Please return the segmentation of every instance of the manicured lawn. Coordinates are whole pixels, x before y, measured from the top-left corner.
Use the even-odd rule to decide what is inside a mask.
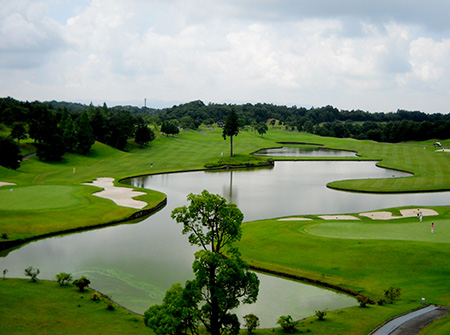
[[[427,217],[421,223],[415,218],[406,218],[390,220],[374,220],[362,217],[359,221],[325,220],[310,215],[311,221],[281,221],[274,219],[248,222],[243,225],[243,236],[238,246],[243,256],[251,265],[269,269],[292,275],[305,277],[329,283],[357,291],[370,296],[376,301],[383,297],[383,291],[391,286],[401,288],[402,295],[399,300],[392,305],[371,307],[366,309],[352,308],[356,312],[368,311],[363,329],[361,322],[352,318],[338,321],[340,312],[333,313],[328,322],[319,325],[335,327],[342,323],[348,334],[366,334],[387,318],[421,306],[421,297],[426,297],[426,303],[450,305],[450,294],[448,283],[450,272],[450,264],[448,260],[450,253],[450,207],[435,207],[440,216]],[[431,235],[430,225],[433,220],[440,229]],[[336,320],[336,324],[331,326],[332,320]],[[399,209],[390,209],[395,213]],[[357,216],[359,213],[349,213]],[[377,313],[371,313],[375,308]]]
[[[17,171],[0,168],[0,181],[17,183],[17,186],[0,188],[0,213],[2,217],[0,221],[0,233],[6,233],[9,239],[21,239],[64,230],[96,225],[126,218],[136,211],[130,208],[118,207],[110,201],[91,196],[99,188],[80,185],[100,177],[112,177],[116,179],[116,184],[123,178],[137,175],[187,170],[203,169],[206,163],[218,163],[222,160],[229,164],[229,141],[222,138],[220,129],[201,128],[202,132],[189,130],[183,131],[176,137],[160,135],[145,149],[130,143],[127,152],[119,151],[97,142],[88,155],[65,154],[63,161],[54,163],[43,162],[34,157],[24,161]],[[414,177],[384,180],[380,179],[332,182],[329,186],[346,189],[358,189],[362,191],[395,192],[414,190],[439,189],[450,189],[450,171],[444,167],[450,165],[450,153],[436,153],[431,141],[423,143],[391,144],[345,139],[324,138],[309,134],[290,132],[272,127],[266,135],[262,137],[250,131],[242,130],[234,140],[234,149],[237,156],[230,162],[240,163],[245,162],[248,154],[262,148],[280,146],[277,142],[295,142],[318,143],[331,148],[338,148],[357,151],[361,157],[339,159],[358,160],[362,159],[381,160],[380,165],[416,173]],[[148,209],[164,200],[164,195],[145,190],[148,195],[137,198],[149,202]]]

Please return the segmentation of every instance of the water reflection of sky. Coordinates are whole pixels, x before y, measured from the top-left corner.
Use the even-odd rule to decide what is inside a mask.
[[[254,155],[261,156],[284,157],[356,157],[357,155],[355,152],[340,150],[316,147],[282,147],[278,148],[270,148],[262,149],[254,153]]]

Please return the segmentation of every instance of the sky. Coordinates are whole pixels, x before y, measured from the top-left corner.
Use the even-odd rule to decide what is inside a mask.
[[[62,101],[114,105],[129,105],[161,108],[196,100],[206,103],[272,103],[278,105],[316,107],[328,105],[347,110],[359,109],[372,112],[394,112],[398,109],[417,110],[428,113],[450,113],[450,1],[442,0],[138,0],[0,0],[0,97],[9,96],[19,100]]]

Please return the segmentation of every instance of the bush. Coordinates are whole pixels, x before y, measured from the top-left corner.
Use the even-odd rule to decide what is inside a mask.
[[[296,323],[289,314],[286,316],[280,316],[277,322],[277,324],[278,324],[283,328],[284,332],[290,333],[294,333],[296,330]]]
[[[386,300],[382,298],[378,300],[377,304],[381,306],[383,306],[386,302]]]
[[[84,276],[82,276],[82,277],[74,281],[73,280],[73,284],[79,288],[80,292],[84,292],[84,289],[89,286],[90,282],[91,281]]]
[[[94,301],[99,301],[101,297],[101,294],[97,292],[95,292],[92,297],[91,299]]]
[[[244,316],[246,330],[247,329],[250,333],[260,325],[259,319],[256,315],[252,314],[249,314]]]
[[[111,296],[104,296],[106,305],[107,305],[107,310],[110,310],[111,311],[115,309],[114,304],[111,298]]]
[[[3,238],[1,239],[8,239],[8,237],[6,233],[2,233],[1,237]]]
[[[40,270],[36,268],[36,269],[31,266],[24,270],[26,276],[30,277],[33,282],[36,282],[37,280],[37,276],[39,275],[40,271]]]
[[[367,307],[367,304],[371,303],[370,302],[370,298],[368,296],[362,295],[358,295],[357,298],[357,300],[360,305],[360,307]]]
[[[323,321],[325,316],[326,316],[327,313],[326,310],[321,310],[323,311],[318,310],[320,311],[315,311],[315,315],[316,315],[319,321]]]
[[[398,298],[401,294],[401,289],[397,287],[390,287],[390,288],[384,291],[384,294],[388,300],[390,304],[393,304],[394,300]]]
[[[60,272],[62,273],[60,273],[56,275],[56,279],[60,286],[65,286],[72,281],[72,277],[70,273]]]

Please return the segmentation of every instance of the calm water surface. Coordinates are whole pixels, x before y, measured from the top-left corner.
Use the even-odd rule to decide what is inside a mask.
[[[284,157],[305,157],[303,156],[312,157],[356,157],[357,155],[355,152],[347,151],[316,147],[313,148],[309,147],[281,147],[279,148],[270,148],[262,149],[254,153],[254,155],[261,156]]]
[[[209,172],[192,172],[150,176],[132,179],[131,185],[158,190],[167,194],[168,203],[165,208],[138,224],[128,224],[36,241],[16,249],[0,253],[0,268],[9,270],[8,277],[23,277],[23,270],[30,265],[41,269],[40,279],[53,279],[58,272],[70,272],[76,277],[85,275],[92,281],[91,286],[102,291],[132,310],[142,313],[152,304],[161,303],[165,291],[174,283],[183,283],[192,277],[191,267],[195,250],[181,233],[182,227],[169,218],[173,208],[187,204],[186,197],[189,193],[199,193],[203,190],[223,195],[229,201],[236,203],[244,214],[246,221],[259,219],[301,214],[333,214],[358,212],[397,206],[412,205],[416,206],[449,205],[450,192],[394,195],[372,195],[337,191],[326,188],[326,183],[334,180],[354,178],[386,178],[406,176],[406,174],[376,167],[374,162],[323,162],[277,162],[273,168],[252,170]],[[274,277],[258,274],[261,281],[260,293],[257,304],[242,307],[238,312],[242,315],[253,313],[259,316],[263,327],[273,327],[279,316],[289,314],[297,319],[312,315],[319,309],[334,309],[355,305],[355,300],[344,295],[311,286]]]

